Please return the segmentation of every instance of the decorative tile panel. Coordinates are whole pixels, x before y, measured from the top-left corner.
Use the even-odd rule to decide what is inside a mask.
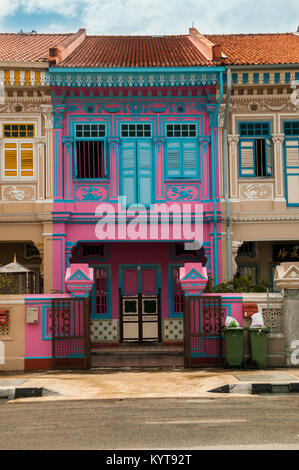
[[[101,185],[80,185],[75,187],[75,200],[79,202],[90,202],[95,201],[95,202],[107,200],[109,191],[109,188],[106,184],[105,186]]]
[[[199,201],[200,199],[200,189],[199,185],[167,185],[166,188],[166,200],[169,201]]]
[[[163,322],[163,340],[167,341],[168,340],[174,340],[183,341],[184,337],[183,319],[165,319]]]
[[[118,341],[118,320],[91,320],[91,341]]]

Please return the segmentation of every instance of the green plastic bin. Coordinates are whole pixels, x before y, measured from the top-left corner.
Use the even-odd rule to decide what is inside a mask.
[[[267,342],[268,340],[267,335],[270,330],[264,327],[250,327],[246,329],[249,331],[250,339],[251,362],[257,363],[257,367],[260,369],[264,369],[268,367],[267,358]]]
[[[239,367],[243,365],[244,355],[244,328],[240,327],[236,327],[232,328],[226,327],[228,328],[224,328],[225,343],[226,349],[226,362],[227,366],[232,367]]]

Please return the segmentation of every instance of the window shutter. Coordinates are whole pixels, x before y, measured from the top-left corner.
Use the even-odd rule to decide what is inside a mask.
[[[21,176],[33,176],[33,145],[28,143],[21,143]]]
[[[270,139],[266,138],[265,140],[266,156],[266,175],[268,176],[272,176],[272,147]]]
[[[167,145],[167,153],[168,159],[167,176],[170,177],[179,177],[181,169],[180,168],[180,143],[178,142],[168,142]]]
[[[138,164],[139,166],[138,170],[139,174],[139,189],[138,202],[146,205],[152,203],[152,145],[150,141],[137,141]]]
[[[135,141],[123,141],[122,146],[121,166],[122,170],[121,179],[121,187],[122,189],[121,196],[126,196],[126,204],[133,204],[137,202],[136,185],[136,145]]]
[[[6,143],[5,146],[4,152],[5,158],[4,156],[5,162],[5,177],[12,177],[17,176],[17,144],[15,143]]]
[[[240,143],[240,176],[244,177],[249,176],[255,176],[255,165],[254,158],[255,154],[254,147],[254,140],[241,140]]]
[[[286,193],[287,203],[294,205],[299,205],[299,140],[285,140],[285,150],[286,160],[285,158],[286,166]]]
[[[184,176],[191,177],[196,177],[197,175],[197,154],[196,149],[197,151],[197,146],[196,142],[192,141],[185,141],[187,142],[183,142],[183,167],[184,165],[183,172]]]

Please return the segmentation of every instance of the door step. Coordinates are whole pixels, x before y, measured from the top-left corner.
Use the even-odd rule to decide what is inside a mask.
[[[115,347],[102,347],[97,349],[93,348],[92,351],[92,367],[174,367],[180,367],[184,365],[184,350],[183,346],[167,347],[159,345],[135,345],[128,344]]]

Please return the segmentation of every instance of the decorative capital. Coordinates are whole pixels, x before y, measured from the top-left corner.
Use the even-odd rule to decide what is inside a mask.
[[[74,142],[74,138],[69,136],[63,136],[62,139],[62,144],[66,147],[72,147]]]
[[[284,134],[272,134],[272,142],[273,140],[274,144],[279,145],[283,144],[284,140]]]
[[[201,146],[202,145],[205,149],[210,144],[211,138],[210,136],[200,136],[198,139],[198,140]]]
[[[237,134],[229,134],[227,138],[228,138],[228,141],[229,145],[237,145],[239,141],[239,137],[241,137]]]
[[[118,144],[120,140],[120,138],[118,137],[108,137],[107,140],[108,143],[111,144]]]
[[[163,136],[155,136],[154,138],[153,136],[153,141],[155,144],[159,143],[163,144],[165,141],[165,137]]]
[[[53,109],[54,128],[55,129],[62,129],[63,125],[63,121],[64,115],[66,109],[66,105],[55,105],[54,104]]]

